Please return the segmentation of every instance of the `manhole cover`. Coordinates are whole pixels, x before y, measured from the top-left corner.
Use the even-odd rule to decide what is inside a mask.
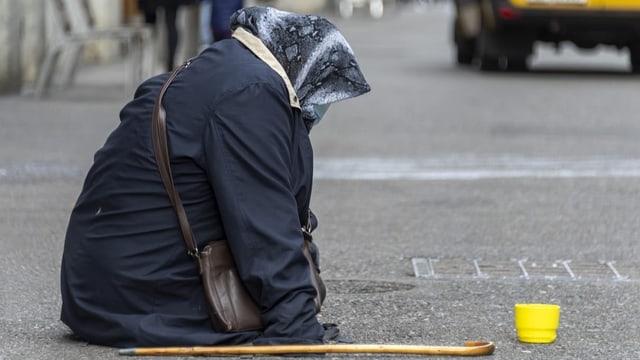
[[[355,280],[325,280],[325,284],[328,290],[328,291],[339,294],[356,294],[377,293],[381,293],[397,291],[404,291],[413,289],[416,286],[409,284],[390,282],[377,281]]]

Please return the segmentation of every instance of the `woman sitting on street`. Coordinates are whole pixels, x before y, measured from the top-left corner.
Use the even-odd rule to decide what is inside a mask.
[[[237,11],[231,19],[233,38],[217,42],[197,56],[177,75],[164,97],[172,174],[200,248],[211,241],[227,239],[241,280],[260,310],[263,330],[231,333],[216,331],[211,324],[197,263],[188,255],[176,217],[160,177],[151,140],[151,120],[155,101],[168,73],[156,76],[141,84],[134,97],[120,112],[120,123],[96,154],[68,223],[61,269],[62,320],[77,337],[93,344],[122,347],[233,344],[322,344],[324,329],[318,321],[314,301],[317,292],[311,282],[309,265],[302,251],[303,225],[317,226],[309,207],[312,183],[313,157],[309,131],[320,121],[329,104],[364,94],[370,90],[346,40],[333,24],[318,16],[293,14],[266,7],[252,7]]]

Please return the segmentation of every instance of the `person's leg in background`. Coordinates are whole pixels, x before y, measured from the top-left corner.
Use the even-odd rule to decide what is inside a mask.
[[[213,43],[213,36],[211,28],[212,0],[202,0],[199,6],[199,46],[201,51]]]
[[[171,71],[174,67],[175,56],[178,43],[178,32],[176,20],[179,5],[174,4],[172,5],[164,5],[163,7],[165,15],[165,22],[166,24],[168,45],[167,52],[166,67],[167,71]]]
[[[157,5],[153,4],[153,2],[149,0],[138,0],[138,7],[143,14],[144,15],[145,23],[151,25],[156,25],[156,15]]]
[[[213,0],[211,10],[211,29],[213,36],[213,41],[218,41],[229,38],[231,37],[230,18],[233,13],[243,7],[243,0]]]

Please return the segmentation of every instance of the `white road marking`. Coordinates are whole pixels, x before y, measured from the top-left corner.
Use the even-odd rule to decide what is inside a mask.
[[[379,180],[474,180],[498,178],[571,178],[640,177],[640,159],[622,158],[567,158],[563,159],[531,158],[512,156],[483,157],[469,156],[450,156],[437,158],[322,158],[315,159],[314,172],[314,179]],[[75,166],[60,164],[23,164],[4,167],[0,165],[0,179],[59,178],[74,177],[80,175],[80,169]]]
[[[484,158],[473,156],[451,156],[436,158],[316,158],[314,168],[314,179],[371,180],[472,180],[506,178],[588,178],[623,177],[640,177],[640,159],[609,158],[605,157],[591,158],[569,158],[561,159],[539,158],[531,158],[515,156],[501,156]]]
[[[52,179],[78,177],[81,173],[79,167],[70,165],[55,163],[25,163],[6,166],[0,165],[0,183],[4,180],[16,180],[39,179]]]

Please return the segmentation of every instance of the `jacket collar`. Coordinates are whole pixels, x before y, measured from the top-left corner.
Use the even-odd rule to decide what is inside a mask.
[[[284,69],[267,47],[262,42],[260,39],[242,27],[237,27],[231,36],[239,41],[277,73],[283,80],[288,90],[290,103],[291,107],[302,109],[295,91]]]

